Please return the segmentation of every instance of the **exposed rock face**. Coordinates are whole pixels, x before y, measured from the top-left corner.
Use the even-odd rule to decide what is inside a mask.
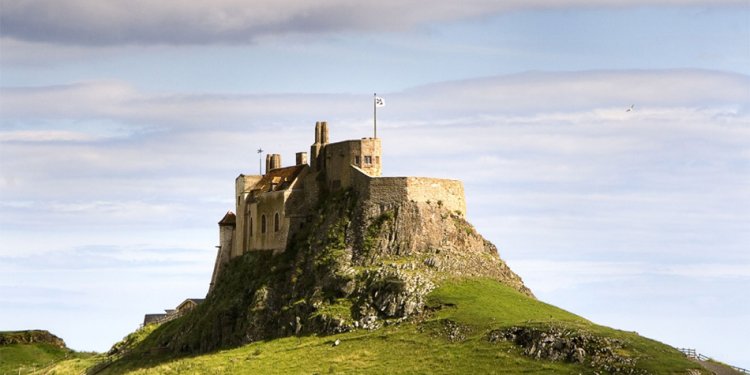
[[[505,340],[513,342],[523,348],[523,353],[534,358],[555,361],[584,363],[600,371],[619,374],[648,374],[645,370],[635,368],[636,359],[622,356],[617,351],[623,347],[624,342],[620,340],[606,337],[601,337],[582,331],[567,328],[547,327],[543,328],[519,327],[510,327],[512,328],[491,331],[487,337],[490,342],[496,342],[500,340]]]
[[[66,348],[65,342],[60,338],[45,330],[30,330],[26,331],[0,332],[0,345],[25,344],[36,344],[43,343],[52,345],[59,348]]]
[[[386,324],[402,321],[423,312],[427,294],[443,280],[456,277],[488,277],[511,286],[525,294],[532,296],[519,277],[510,270],[500,258],[494,245],[488,242],[456,212],[450,212],[438,202],[404,202],[392,205],[378,205],[359,200],[351,190],[332,195],[324,200],[314,218],[283,253],[274,255],[271,251],[254,251],[232,260],[218,279],[206,301],[187,316],[166,324],[149,337],[152,346],[164,347],[177,352],[198,352],[269,338],[314,332],[321,333],[343,332],[355,329],[374,329]]]
[[[358,254],[360,263],[371,264],[379,260],[399,257],[413,260],[408,265],[412,270],[418,269],[436,281],[449,277],[490,277],[513,287],[529,296],[533,296],[530,290],[524,286],[522,281],[499,257],[497,248],[478,233],[460,214],[446,210],[439,202],[426,203],[408,202],[391,206],[381,206],[365,203],[357,213],[360,217],[357,223],[367,228],[355,228],[355,236],[363,238],[365,243],[360,247],[363,251]]]

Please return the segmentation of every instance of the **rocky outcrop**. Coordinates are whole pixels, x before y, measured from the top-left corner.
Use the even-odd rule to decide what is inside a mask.
[[[0,345],[25,344],[48,344],[63,349],[67,348],[65,342],[60,338],[45,330],[30,330],[26,331],[0,332]]]
[[[529,296],[533,296],[530,290],[525,287],[520,277],[511,271],[509,267],[501,259],[495,246],[481,236],[471,224],[458,212],[447,211],[439,202],[405,202],[395,205],[375,205],[364,201],[355,214],[360,218],[355,222],[363,227],[355,228],[355,236],[363,239],[354,259],[363,265],[380,264],[389,259],[400,259],[413,270],[419,270],[433,280],[438,281],[446,278],[467,277],[489,277],[511,286]]]
[[[201,352],[270,338],[311,333],[334,333],[360,329],[374,329],[386,324],[397,323],[423,313],[427,295],[445,279],[475,277],[491,278],[532,296],[519,277],[511,271],[499,257],[496,247],[486,240],[457,212],[448,211],[440,202],[402,202],[398,204],[380,205],[360,200],[352,190],[335,193],[324,199],[303,230],[298,233],[284,252],[279,254],[268,251],[252,251],[232,260],[218,278],[206,301],[185,317],[166,323],[144,341],[145,345],[183,353]]]
[[[534,358],[554,361],[571,362],[586,364],[599,371],[615,374],[649,374],[644,370],[635,368],[637,359],[621,356],[618,351],[627,343],[622,340],[594,335],[584,331],[574,329],[551,326],[552,327],[514,327],[490,331],[487,337],[490,342],[496,342],[501,340],[510,341],[523,348],[523,354]]]

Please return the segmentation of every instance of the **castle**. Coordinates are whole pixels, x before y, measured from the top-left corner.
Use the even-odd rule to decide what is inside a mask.
[[[353,189],[362,201],[383,207],[404,202],[435,202],[449,210],[464,215],[466,210],[465,198],[462,183],[456,180],[416,177],[382,177],[381,139],[377,138],[366,138],[329,143],[329,131],[327,122],[317,122],[315,126],[315,138],[310,150],[308,164],[308,152],[297,152],[294,166],[282,167],[280,154],[267,154],[265,175],[239,175],[235,181],[235,212],[229,211],[219,222],[219,246],[209,291],[212,289],[222,269],[230,260],[248,251],[267,250],[283,252],[292,236],[310,222],[314,208],[323,191],[335,191],[343,189]]]

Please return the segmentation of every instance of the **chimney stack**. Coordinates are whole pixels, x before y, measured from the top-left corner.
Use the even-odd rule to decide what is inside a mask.
[[[281,168],[281,155],[279,154],[267,154],[266,159],[266,173],[274,169]]]
[[[326,121],[322,121],[321,123],[320,121],[321,129],[321,134],[320,143],[323,145],[327,145],[329,142],[329,134],[328,130],[327,123]]]
[[[297,152],[296,155],[296,165],[307,164],[307,153],[305,152]]]

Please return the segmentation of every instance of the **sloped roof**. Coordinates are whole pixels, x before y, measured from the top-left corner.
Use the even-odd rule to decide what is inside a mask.
[[[227,211],[226,215],[217,223],[221,226],[234,226],[236,223],[236,218],[235,214],[231,211]]]
[[[178,305],[177,310],[180,310],[189,303],[191,302],[197,305],[201,304],[205,299],[200,298],[189,298],[187,299]]]
[[[267,172],[253,188],[253,190],[258,190],[262,192],[278,191],[287,189],[292,182],[294,181],[307,165],[305,164],[273,169]]]

